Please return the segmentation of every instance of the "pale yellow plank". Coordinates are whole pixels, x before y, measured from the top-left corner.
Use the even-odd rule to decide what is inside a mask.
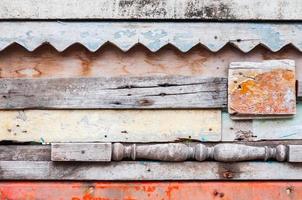
[[[24,111],[0,111],[0,140],[29,141],[33,141],[46,143],[53,142],[93,142],[97,141],[104,142],[152,142],[175,141],[181,139],[191,139],[203,141],[219,141],[221,137],[221,110],[28,110]]]

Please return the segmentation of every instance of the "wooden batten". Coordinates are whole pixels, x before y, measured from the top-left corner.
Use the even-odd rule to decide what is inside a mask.
[[[221,136],[221,110],[209,110],[204,109],[200,110],[36,110],[14,111],[0,111],[0,140],[9,140],[23,142],[28,141],[32,141],[44,143],[59,142],[156,142],[175,141],[183,139],[190,139],[204,141],[219,141]]]

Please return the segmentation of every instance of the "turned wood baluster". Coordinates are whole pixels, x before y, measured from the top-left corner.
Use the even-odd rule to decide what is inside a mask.
[[[231,162],[253,160],[265,160],[274,159],[278,161],[285,161],[287,158],[287,147],[283,145],[279,145],[276,147],[259,147],[249,146],[241,144],[218,144],[212,147],[207,147],[202,144],[198,144],[194,146],[188,146],[184,144],[180,143],[156,144],[128,144],[114,143],[113,146],[112,156],[112,160],[118,161],[124,159],[129,158],[133,160],[140,159],[144,159],[164,161],[175,161],[198,160],[196,161],[212,160],[224,162]]]

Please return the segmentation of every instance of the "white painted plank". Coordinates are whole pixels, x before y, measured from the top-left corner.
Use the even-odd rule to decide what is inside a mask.
[[[112,180],[116,181],[121,180],[302,180],[302,164],[292,163],[266,162],[241,162],[235,163],[203,162],[146,162],[141,161],[139,162],[132,161],[103,163],[72,163],[64,162],[59,163],[55,162],[39,161],[35,162],[29,161],[0,161],[0,176],[1,180]]]
[[[192,139],[204,141],[219,141],[221,137],[221,110],[26,110],[24,111],[0,111],[0,140],[27,141],[33,141],[45,143],[52,142],[153,142],[173,141],[181,139]]]
[[[299,0],[276,0],[272,1],[256,0],[252,1],[246,0],[223,0],[219,1],[203,0],[160,0],[149,1],[127,0],[46,0],[42,1],[36,0],[2,0],[0,7],[0,18],[3,19],[88,19],[209,19],[252,20],[298,20],[302,19],[302,6]]]

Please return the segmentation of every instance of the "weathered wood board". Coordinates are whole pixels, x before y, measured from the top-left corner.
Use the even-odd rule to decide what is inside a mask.
[[[295,64],[294,60],[268,60],[261,62],[234,62],[230,64],[228,82],[228,111],[234,119],[241,119],[257,117],[274,118],[277,116],[290,117],[296,113],[296,91]]]
[[[67,162],[27,161],[0,161],[0,176],[1,180],[109,180],[113,181],[124,180],[207,180],[301,180],[302,176],[301,172],[302,168],[302,164],[294,163],[266,162],[240,162],[236,163],[206,162],[177,162],[173,163],[167,162],[138,162],[132,161],[101,163],[87,163],[83,162],[71,163]]]
[[[302,183],[298,181],[234,181],[230,182],[226,181],[167,181],[161,182],[155,181],[139,182],[135,181],[117,182],[95,181],[70,181],[72,182],[64,181],[62,182],[56,181],[13,181],[3,182],[0,182],[0,191],[2,199],[20,200],[25,198],[29,199],[70,200],[85,200],[89,199],[98,200],[115,200],[119,199],[146,200],[182,200],[186,199],[191,200],[198,200],[196,199],[209,200],[225,199],[232,200],[287,200],[300,199],[302,195]]]
[[[92,161],[107,162],[111,161],[112,151],[112,147],[111,143],[52,143],[51,146],[51,160],[54,161]]]
[[[225,107],[227,103],[227,92],[226,90],[227,80],[223,78],[212,78],[192,77],[176,76],[170,77],[158,76],[156,77],[127,77],[105,78],[78,78],[36,79],[0,79],[0,109],[49,108],[84,109],[113,108],[122,109],[137,108],[214,108]]]
[[[0,160],[3,161],[50,161],[51,159],[51,149],[50,145],[0,145]]]
[[[181,139],[191,139],[205,141],[217,141],[221,139],[221,110],[27,110],[23,111],[19,111],[0,111],[0,140],[27,141],[32,141],[45,143],[54,142],[149,142],[156,142],[173,141]]]
[[[285,119],[263,119],[245,120],[241,121],[235,120],[237,121],[231,119],[228,113],[222,113],[222,141],[248,141],[271,140],[279,140],[298,139],[302,139],[302,104],[297,104],[297,114],[293,118]]]
[[[203,0],[174,0],[148,1],[126,0],[69,0],[65,1],[55,0],[43,0],[45,1],[25,0],[21,1],[15,0],[2,0],[0,8],[0,19],[201,19],[224,20],[302,20],[302,7],[299,0],[290,0],[284,1],[280,0],[276,0],[268,2],[259,0],[255,0],[252,2],[248,0],[223,0],[219,1]]]
[[[291,162],[302,162],[302,146],[300,145],[289,145],[288,147],[289,151],[288,156],[288,161]]]

